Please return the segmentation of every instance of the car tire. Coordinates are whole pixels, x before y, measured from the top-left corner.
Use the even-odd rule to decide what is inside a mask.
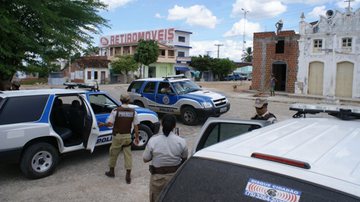
[[[134,105],[136,105],[140,107],[144,107],[144,105],[141,101],[137,100],[135,102],[134,100]]]
[[[56,167],[59,160],[59,155],[57,149],[52,145],[48,143],[42,142],[44,143],[37,143],[30,146],[24,151],[20,163],[20,168],[25,177],[32,179],[36,179],[45,177],[51,175],[54,171]]]
[[[145,149],[146,146],[149,140],[152,136],[153,134],[151,130],[147,125],[143,124],[139,124],[139,143],[137,146],[134,142],[134,140],[133,139],[132,145],[132,149],[135,150],[141,150]],[[134,130],[133,132],[133,138],[134,136]]]
[[[196,113],[194,108],[189,106],[185,106],[187,107],[182,108],[181,112],[181,116],[182,120],[185,125],[196,125],[198,120],[197,121],[198,117]]]

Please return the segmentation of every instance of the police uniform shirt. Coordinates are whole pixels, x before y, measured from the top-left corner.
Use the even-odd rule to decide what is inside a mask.
[[[176,166],[180,164],[183,158],[188,158],[188,149],[185,140],[172,132],[171,131],[168,137],[164,135],[158,135],[151,137],[144,151],[143,155],[143,159],[150,161],[151,159],[151,163],[154,167],[171,166]]]
[[[270,122],[271,123],[275,123],[277,121],[276,117],[271,116],[267,119],[264,118],[267,116],[271,113],[268,111],[267,111],[262,115],[261,116],[256,114],[254,117],[258,116],[263,118],[265,119],[262,120],[266,120]]]
[[[116,108],[113,110],[112,111],[106,122],[108,123],[109,122],[113,124],[114,124],[115,118],[117,113]],[[137,113],[138,112],[134,111],[134,118],[132,123],[134,124],[132,125],[137,125],[139,124],[138,115],[137,117]],[[121,107],[126,108],[131,108],[128,105],[124,104],[122,105],[121,106]]]

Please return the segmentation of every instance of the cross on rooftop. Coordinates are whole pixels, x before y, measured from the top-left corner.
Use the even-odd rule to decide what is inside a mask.
[[[346,0],[343,2],[348,2],[348,9],[347,7],[348,12],[351,12],[351,2],[355,1],[353,0]]]

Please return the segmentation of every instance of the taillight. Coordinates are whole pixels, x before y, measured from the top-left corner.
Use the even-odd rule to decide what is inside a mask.
[[[311,167],[309,163],[296,160],[286,158],[275,156],[259,153],[252,153],[251,157],[266,160],[276,162],[284,164],[289,165],[306,169],[310,169]]]

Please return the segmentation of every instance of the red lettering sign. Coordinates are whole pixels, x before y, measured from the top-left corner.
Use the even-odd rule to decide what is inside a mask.
[[[163,29],[155,30],[140,32],[129,33],[116,35],[109,36],[100,38],[100,43],[102,46],[117,45],[125,44],[134,43],[138,42],[140,39],[161,41],[168,43],[174,40],[175,35],[175,31],[174,27],[169,29]]]
[[[160,41],[167,40],[165,39],[164,38],[164,30],[159,30],[158,33],[158,40]]]

